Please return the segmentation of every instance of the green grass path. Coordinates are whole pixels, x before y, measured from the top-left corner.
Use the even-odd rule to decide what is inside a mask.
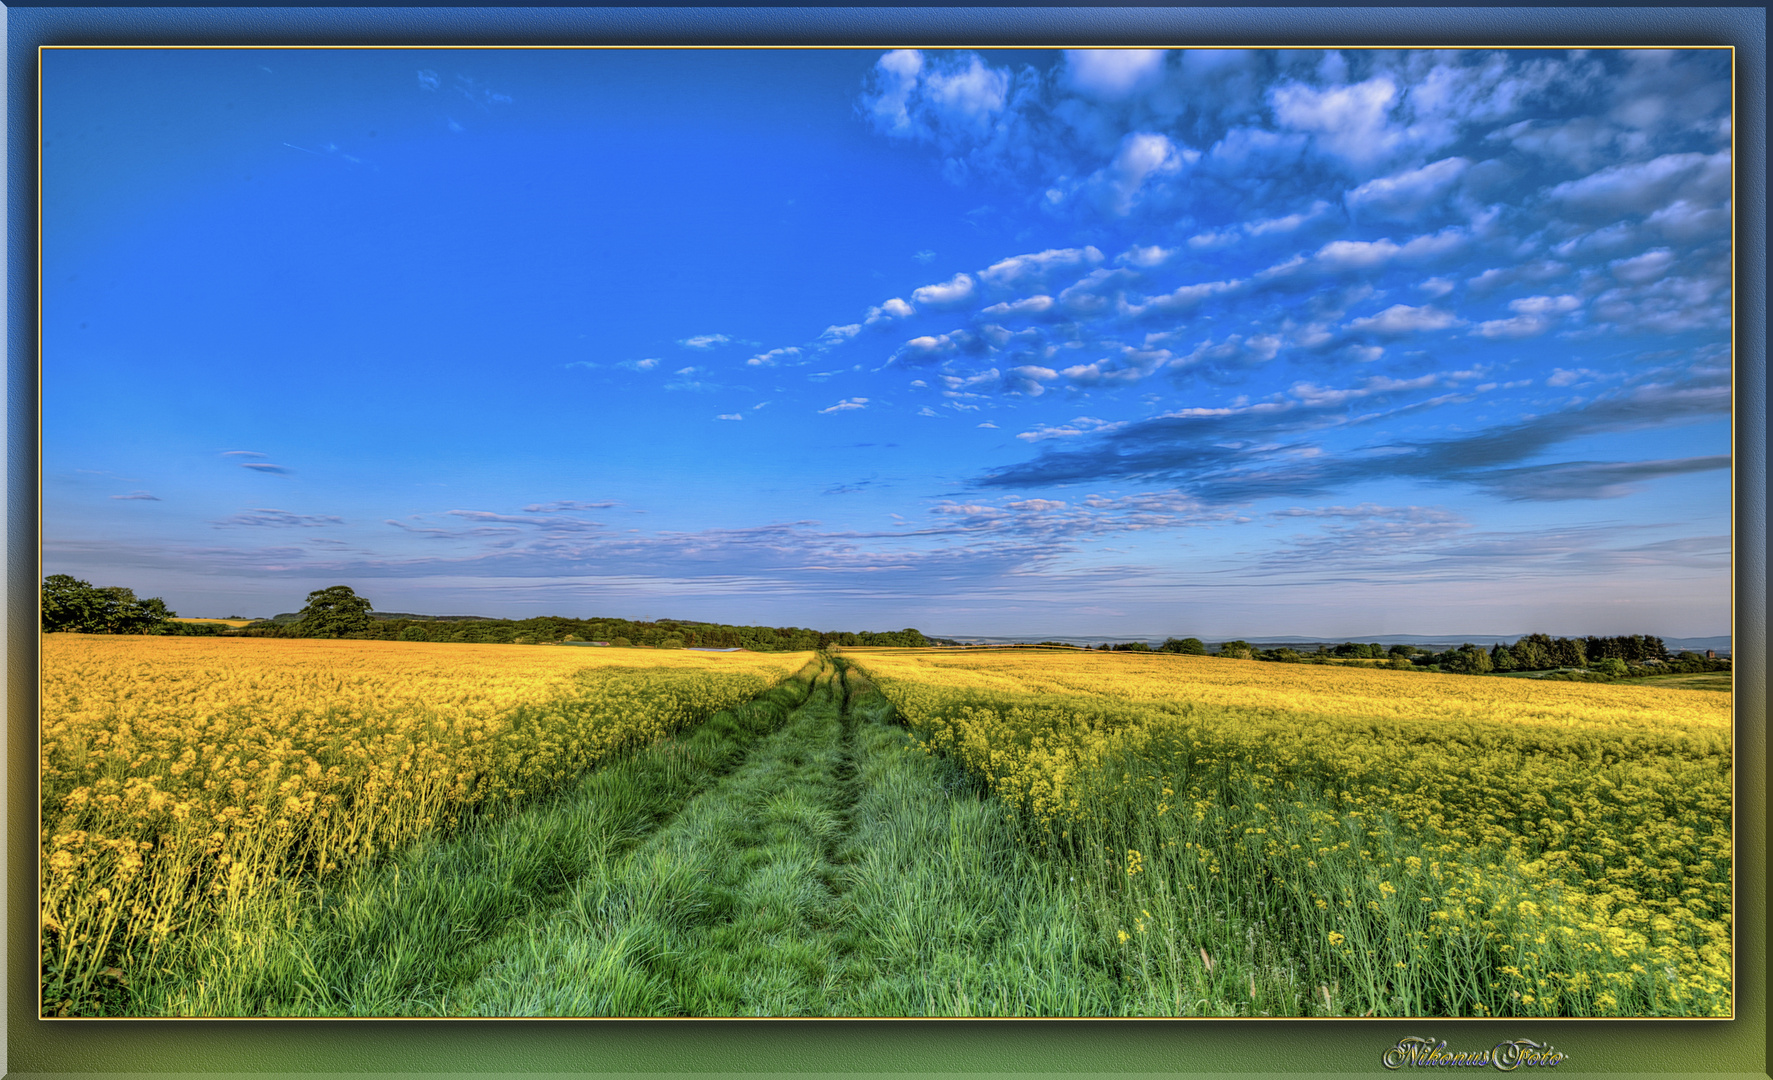
[[[810,682],[790,683],[687,734],[598,770],[571,791],[542,805],[420,845],[315,903],[287,925],[220,942],[203,979],[172,987],[146,1010],[215,1015],[676,1016],[1102,1015],[1115,1011],[1110,960],[1055,871],[1017,839],[1002,807],[948,760],[927,754],[861,673],[826,659]]]
[[[890,719],[890,706],[856,674],[828,668],[783,727],[757,744],[743,764],[687,804],[682,812],[605,873],[583,876],[548,919],[512,924],[497,944],[498,958],[438,1000],[437,1011],[448,1015],[811,1016],[1064,1014],[1106,1012],[1108,983],[1088,960],[1058,891],[1011,835],[999,811],[947,762],[930,756]]]

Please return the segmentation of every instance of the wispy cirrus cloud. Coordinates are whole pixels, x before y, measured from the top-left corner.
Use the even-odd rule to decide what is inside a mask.
[[[346,522],[341,518],[333,515],[299,514],[272,508],[252,508],[213,522],[214,527],[312,528],[342,525]]]

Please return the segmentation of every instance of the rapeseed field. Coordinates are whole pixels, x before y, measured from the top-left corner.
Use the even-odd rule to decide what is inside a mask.
[[[758,694],[805,664],[811,654],[730,654],[319,640],[216,639],[55,634],[43,636],[41,726],[41,925],[43,1010],[48,1015],[105,1012],[135,984],[177,967],[230,926],[247,926],[318,882],[371,863],[429,831],[451,829],[465,816],[554,790],[615,753],[645,745]]]
[[[1213,657],[848,650],[932,751],[952,756],[997,792],[1033,842],[1080,869],[1074,878],[1139,1001],[1128,1011],[1190,1015],[1725,1016],[1732,1014],[1731,725],[1730,695],[1696,691],[1262,663]]]

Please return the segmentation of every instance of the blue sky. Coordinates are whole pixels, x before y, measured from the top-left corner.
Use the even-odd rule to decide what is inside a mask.
[[[377,50],[49,50],[43,64],[43,568],[161,596],[187,616],[295,611],[309,589],[348,583],[384,610],[517,616],[556,613],[993,635],[1198,636],[1728,632],[1730,571],[1730,54],[1709,52]]]

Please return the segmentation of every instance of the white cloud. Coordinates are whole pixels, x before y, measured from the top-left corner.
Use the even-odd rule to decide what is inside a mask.
[[[1377,269],[1394,261],[1411,262],[1427,261],[1457,252],[1467,245],[1469,238],[1464,227],[1451,226],[1436,233],[1417,236],[1400,245],[1388,238],[1371,241],[1336,240],[1326,243],[1310,257],[1296,257],[1262,272],[1262,276],[1270,277],[1306,269],[1328,272]]]
[[[1609,263],[1609,267],[1615,277],[1629,284],[1644,284],[1664,277],[1677,261],[1676,256],[1669,248],[1659,247],[1630,258],[1616,259]]]
[[[1464,157],[1450,157],[1413,170],[1371,180],[1346,193],[1345,201],[1350,211],[1359,216],[1394,221],[1412,221],[1449,192],[1472,163]]]
[[[891,135],[906,137],[916,134],[918,129],[909,112],[911,99],[917,88],[918,77],[923,67],[923,55],[916,50],[902,49],[888,52],[876,62],[876,92],[867,107],[877,127]]]
[[[1139,91],[1150,88],[1162,80],[1166,51],[1158,49],[1079,49],[1065,51],[1065,79],[1072,86],[1088,96],[1105,101],[1119,100]]]
[[[1726,234],[1731,224],[1731,205],[1728,199],[1717,207],[1700,207],[1684,199],[1678,199],[1651,214],[1646,220],[1646,224],[1659,230],[1670,240],[1689,241],[1708,236],[1720,237]]]
[[[1462,320],[1450,312],[1430,306],[1414,307],[1398,303],[1371,317],[1353,319],[1346,327],[1351,330],[1387,336],[1400,336],[1412,333],[1440,330],[1463,324]]]
[[[1199,152],[1175,143],[1165,134],[1149,132],[1132,132],[1123,137],[1113,161],[1092,176],[1090,184],[1098,193],[1102,208],[1116,216],[1127,216],[1140,199],[1149,179],[1176,175],[1186,165],[1199,159]]]
[[[1432,298],[1438,298],[1446,295],[1454,289],[1455,283],[1449,279],[1442,277],[1431,277],[1420,283],[1417,287]]]
[[[1205,365],[1216,368],[1247,368],[1266,363],[1277,355],[1283,343],[1276,335],[1260,335],[1246,336],[1233,333],[1217,344],[1210,340],[1201,343],[1191,352],[1174,360],[1171,367],[1183,368]]]
[[[854,397],[845,399],[830,407],[817,411],[821,414],[827,414],[836,412],[861,409],[866,408],[869,399],[865,397]]]
[[[1037,316],[1045,313],[1052,309],[1055,303],[1051,296],[1037,295],[1021,299],[995,304],[983,309],[982,314],[999,318],[1011,316]]]
[[[915,303],[935,307],[950,307],[962,304],[972,298],[975,290],[975,282],[971,276],[963,272],[957,274],[947,282],[925,286],[912,291],[912,299]],[[900,312],[889,312],[896,315]]]
[[[1731,173],[1729,151],[1709,155],[1694,153],[1665,154],[1647,162],[1610,166],[1582,178],[1556,185],[1547,194],[1548,199],[1580,214],[1614,216],[1624,213],[1648,213],[1667,206],[1678,197],[1691,202],[1710,203],[1730,195]]]
[[[1111,422],[1086,416],[1076,418],[1064,425],[1059,426],[1037,425],[1033,430],[1020,433],[1015,437],[1028,442],[1035,442],[1057,438],[1070,438],[1110,431],[1124,426],[1126,422]]]
[[[1278,235],[1293,232],[1303,225],[1321,217],[1331,204],[1319,199],[1307,210],[1278,217],[1256,220],[1242,226],[1244,233],[1250,236]]]
[[[995,263],[980,273],[979,278],[990,286],[1000,288],[1021,288],[1042,283],[1055,271],[1075,271],[1085,266],[1101,263],[1103,253],[1092,245],[1081,248],[1049,249],[1036,253],[1014,256]]]
[[[988,429],[995,429],[999,426],[989,422],[982,422],[975,426],[979,428]]]
[[[1579,309],[1582,302],[1574,295],[1534,296],[1511,301],[1508,307],[1517,313],[1513,318],[1481,322],[1471,333],[1484,337],[1516,339],[1541,335],[1551,329],[1566,315]]]
[[[733,413],[729,414],[720,414],[715,417],[716,420],[723,421],[742,421],[744,418],[742,413]]]
[[[1175,254],[1175,249],[1166,249],[1157,245],[1134,246],[1116,257],[1115,264],[1137,267],[1141,269],[1150,269],[1159,266]]]
[[[724,334],[709,334],[696,336],[679,340],[678,344],[690,349],[705,350],[710,349],[732,342],[732,338]]]
[[[802,350],[798,347],[790,346],[771,350],[747,359],[746,364],[750,366],[774,366],[779,362],[785,359],[791,359],[801,356]]]
[[[1235,292],[1246,283],[1240,280],[1204,282],[1181,286],[1169,293],[1146,299],[1143,303],[1131,305],[1131,310],[1135,313],[1150,311],[1173,313],[1190,310],[1209,298]]]
[[[891,136],[952,144],[962,137],[987,133],[993,119],[1005,110],[1010,86],[1009,73],[986,66],[975,52],[953,57],[928,57],[916,50],[901,49],[886,53],[876,63],[868,91],[862,98],[863,108],[877,129]]]
[[[873,326],[887,322],[895,318],[906,318],[915,314],[915,309],[903,299],[893,298],[878,306],[870,307],[861,326]]]
[[[643,371],[647,371],[655,369],[658,365],[660,361],[656,358],[647,358],[637,361],[630,361],[622,362],[619,366],[632,370]]]
[[[1388,113],[1397,96],[1397,86],[1389,76],[1379,76],[1362,83],[1319,90],[1296,82],[1270,90],[1269,100],[1277,121],[1286,128],[1315,134],[1319,147],[1360,167],[1388,157],[1403,135],[1388,122]]]

